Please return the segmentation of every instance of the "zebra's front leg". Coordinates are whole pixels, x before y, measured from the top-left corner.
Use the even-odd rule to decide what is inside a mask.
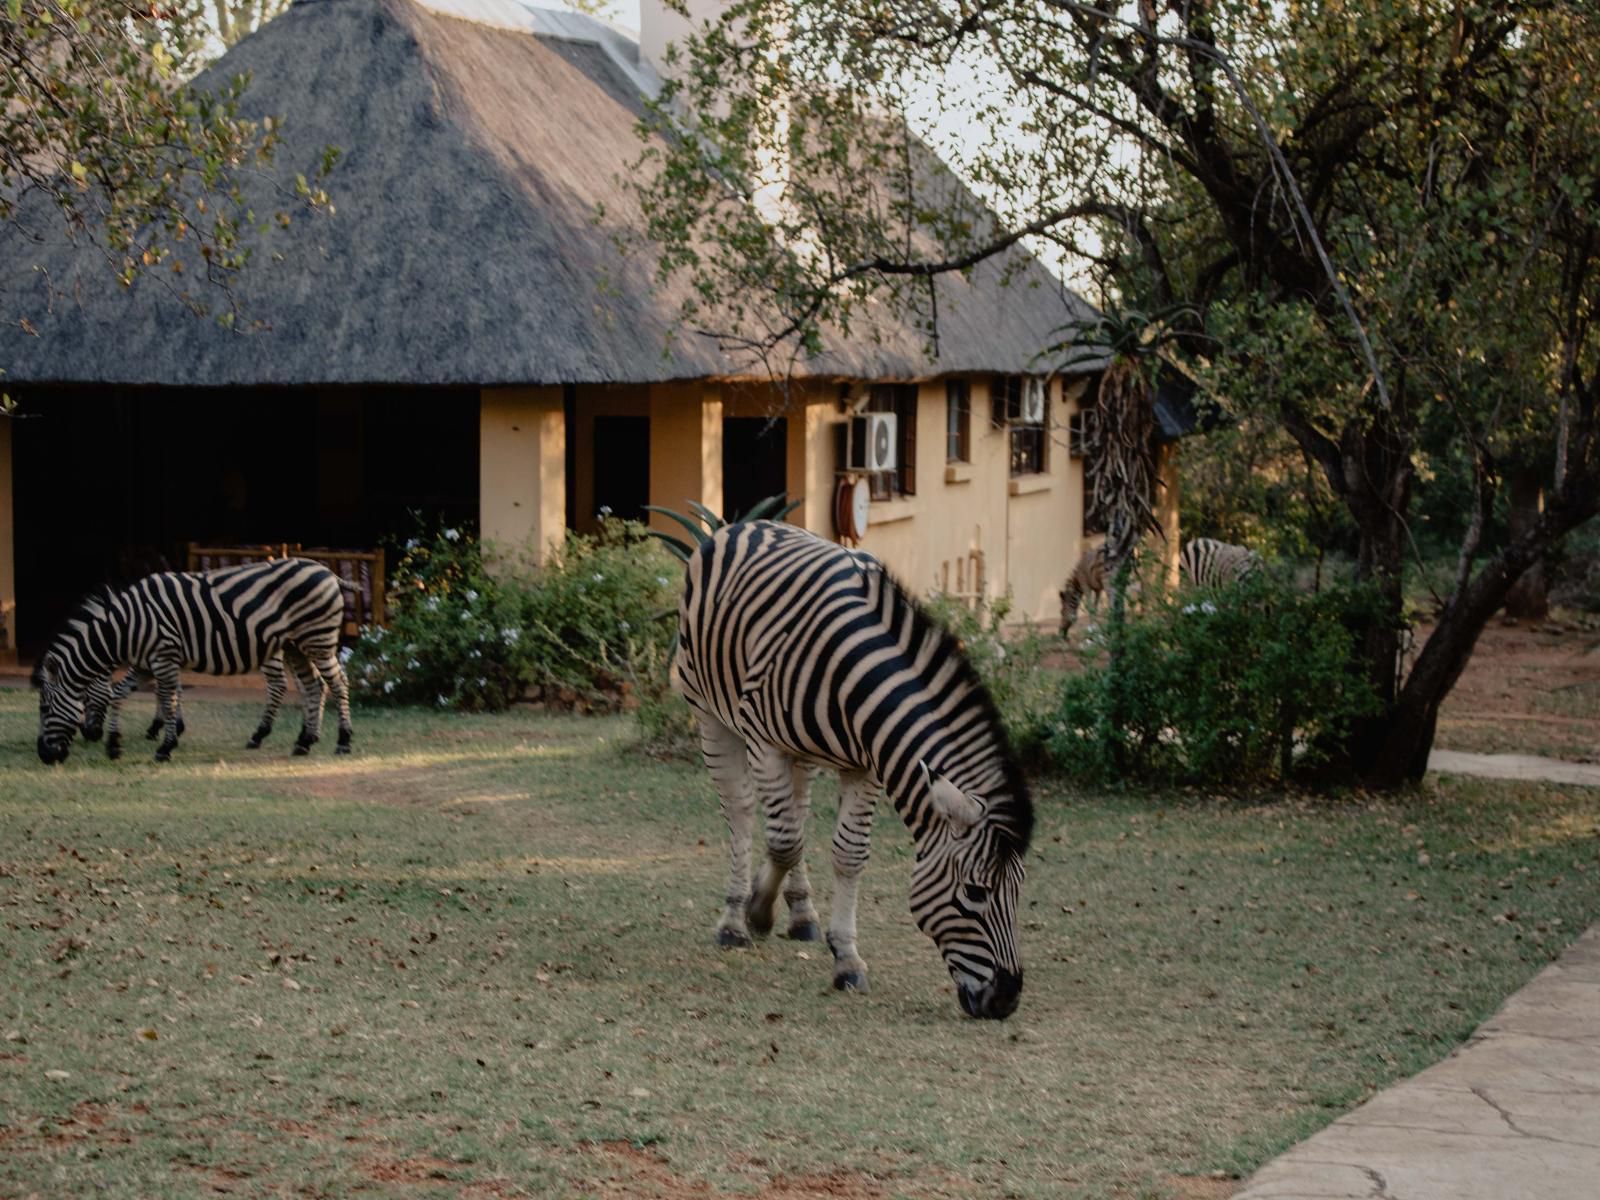
[[[751,891],[751,853],[754,819],[755,797],[748,768],[748,753],[744,741],[733,731],[711,716],[700,715],[702,752],[720,797],[730,836],[730,874],[724,911],[716,927],[717,943],[724,947],[748,947],[751,943],[745,915],[746,903]]]
[[[857,951],[856,910],[859,881],[870,854],[870,834],[877,791],[869,776],[858,772],[841,772],[839,810],[833,838],[834,894],[827,941],[834,958],[833,986],[838,990],[868,991],[867,968]]]
[[[245,745],[247,749],[257,749],[271,732],[279,709],[287,689],[283,655],[281,650],[268,655],[261,664],[261,670],[267,684],[267,703],[257,727]]]
[[[176,746],[180,733],[178,714],[179,668],[176,663],[162,663],[154,666],[153,673],[155,677],[157,694],[157,710],[164,723],[164,736],[154,755],[156,762],[168,762]]]
[[[775,904],[780,888],[791,914],[787,934],[793,940],[814,941],[820,938],[819,924],[812,900],[804,859],[804,834],[810,806],[810,784],[815,769],[797,763],[777,752],[752,757],[751,767],[758,793],[762,799],[765,817],[766,853],[746,911],[751,931],[764,936],[772,929]]]
[[[105,719],[106,752],[109,759],[114,760],[119,759],[122,754],[120,727],[120,712],[123,701],[138,688],[140,673],[134,668],[130,668],[112,690],[109,697]]]

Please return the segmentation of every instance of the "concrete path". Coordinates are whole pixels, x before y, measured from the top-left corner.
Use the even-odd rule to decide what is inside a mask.
[[[1535,780],[1574,785],[1600,786],[1600,764],[1572,762],[1560,759],[1529,755],[1471,753],[1436,749],[1430,753],[1428,769],[1442,773],[1511,780]]]
[[[1600,926],[1596,926],[1515,995],[1448,1059],[1392,1087],[1260,1169],[1233,1200],[1593,1200],[1600,1195]]]

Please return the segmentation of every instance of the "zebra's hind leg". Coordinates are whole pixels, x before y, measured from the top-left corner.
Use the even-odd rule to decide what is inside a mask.
[[[109,759],[115,760],[122,756],[122,742],[120,730],[120,712],[121,706],[126,697],[136,690],[140,680],[140,672],[131,667],[111,691],[108,702],[105,717],[106,754]]]
[[[716,927],[717,943],[724,947],[749,947],[751,941],[745,915],[745,906],[751,890],[751,852],[754,820],[755,796],[748,768],[746,744],[736,733],[711,716],[701,714],[700,719],[702,752],[721,800],[730,835],[730,874],[724,911]]]
[[[868,991],[867,968],[857,951],[856,904],[860,877],[867,864],[870,850],[870,833],[877,792],[869,777],[862,772],[841,772],[839,810],[833,838],[834,892],[827,941],[834,958],[833,985],[837,990]]]
[[[338,754],[350,754],[353,729],[351,721],[348,682],[338,658],[336,639],[320,653],[302,648],[312,666],[323,682],[332,693],[337,705],[339,729],[336,750]]]
[[[268,655],[261,664],[261,671],[267,683],[267,703],[256,729],[245,745],[247,749],[257,749],[271,732],[280,706],[287,689],[283,654],[281,650]]]
[[[178,717],[179,667],[175,661],[153,665],[153,672],[156,681],[158,713],[164,721],[164,735],[155,753],[155,760],[159,762],[169,761],[177,743],[180,733]]]
[[[301,756],[307,754],[319,735],[326,690],[317,672],[298,647],[286,644],[284,648],[284,659],[293,671],[298,685],[303,715],[303,724],[292,751],[294,755]]]
[[[775,902],[780,888],[791,913],[787,935],[794,940],[813,941],[820,939],[820,929],[812,903],[804,859],[804,834],[810,806],[810,782],[815,770],[794,762],[789,756],[772,752],[764,756],[752,757],[751,768],[765,813],[766,853],[747,907],[747,919],[752,932],[765,936],[773,926]]]

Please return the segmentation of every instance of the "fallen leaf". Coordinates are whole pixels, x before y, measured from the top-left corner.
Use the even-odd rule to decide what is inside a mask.
[[[641,1087],[634,1087],[628,1091],[631,1097],[640,1099],[649,1098],[652,1094],[649,1089]]]
[[[70,1072],[63,1070],[53,1069],[45,1071],[45,1077],[50,1080],[59,1081],[70,1078]]]
[[[141,1027],[136,1032],[138,1037],[143,1040],[150,1041],[158,1040],[159,1036],[158,1030],[153,1027]]]

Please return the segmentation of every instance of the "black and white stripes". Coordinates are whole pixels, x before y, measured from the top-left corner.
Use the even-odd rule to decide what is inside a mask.
[[[834,836],[835,901],[828,934],[838,987],[865,989],[867,969],[856,952],[855,892],[868,855],[873,803],[881,787],[912,833],[918,851],[911,892],[911,912],[944,957],[967,1013],[1004,1018],[1017,1006],[1022,979],[1015,929],[1017,902],[1033,817],[1029,796],[991,702],[954,639],[930,621],[875,560],[784,524],[757,522],[724,528],[700,548],[689,562],[673,682],[700,718],[703,748],[731,829],[731,877],[718,936],[724,945],[748,944],[748,931],[768,932],[780,886],[790,906],[790,936],[817,936],[802,855],[810,766],[831,766],[841,773],[840,813]],[[765,815],[768,854],[752,887],[749,858],[757,797]]]
[[[1214,589],[1230,586],[1262,568],[1262,560],[1255,552],[1245,547],[1207,538],[1198,538],[1185,543],[1180,554],[1180,569],[1194,586]]]
[[[256,745],[271,730],[271,718],[282,695],[282,656],[287,655],[301,681],[307,720],[295,748],[302,754],[318,739],[324,686],[332,691],[339,704],[339,751],[348,751],[351,736],[348,691],[337,653],[344,606],[342,588],[336,576],[323,565],[303,559],[281,559],[201,573],[166,573],[149,576],[122,590],[106,590],[87,597],[48,646],[33,675],[40,692],[39,756],[47,763],[64,760],[85,701],[120,666],[155,678],[163,736],[155,758],[168,760],[181,732],[177,702],[180,669],[230,675],[265,667],[271,681],[274,664],[278,686],[269,690],[269,707],[251,742]],[[117,750],[114,694],[108,752]]]

